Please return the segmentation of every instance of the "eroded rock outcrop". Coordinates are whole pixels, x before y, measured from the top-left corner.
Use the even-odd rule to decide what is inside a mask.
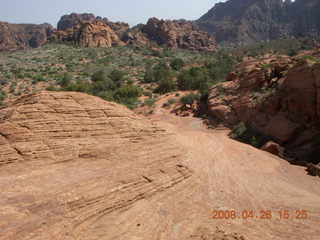
[[[92,21],[84,22],[79,22],[72,27],[68,28],[63,31],[54,31],[51,36],[51,41],[58,42],[70,41],[74,42],[81,47],[109,47],[115,45],[120,46],[124,44],[120,39],[116,33],[102,20],[96,20]]]
[[[50,34],[52,30],[52,26],[49,24],[43,24],[39,25],[33,24],[12,24],[5,22],[0,22],[0,51],[12,51],[25,50],[31,47],[34,48],[38,47],[46,43],[47,39]]]
[[[179,21],[161,20],[156,19],[158,18],[150,18],[145,26],[140,30],[145,33],[146,33],[149,38],[159,44],[171,48],[175,47],[193,50],[208,51],[216,51],[217,49],[214,38],[203,32],[195,25],[183,20]]]
[[[228,126],[232,127],[241,122],[249,123],[253,128],[262,132],[265,136],[269,136],[292,153],[299,159],[318,163],[317,155],[318,147],[315,143],[319,130],[320,119],[319,82],[320,76],[319,51],[305,53],[295,58],[291,58],[284,56],[266,55],[261,59],[251,58],[237,65],[234,72],[229,75],[226,82],[217,85],[212,88],[209,94],[208,103],[208,108],[211,115]]]
[[[138,117],[132,112],[123,106],[81,93],[53,92],[42,92],[22,97],[12,104],[0,110],[0,171],[1,175],[0,212],[1,238],[6,239],[78,239],[85,236],[86,231],[90,231],[90,225],[98,221],[100,217],[145,198],[156,194],[184,181],[192,174],[189,169],[181,164],[183,151],[176,141],[174,135],[151,123]],[[103,236],[108,234],[106,229]]]
[[[62,16],[57,25],[57,30],[62,31],[72,27],[80,22],[91,22],[95,20],[97,20],[96,19],[95,15],[87,13],[80,14],[74,13],[70,13],[72,14]]]

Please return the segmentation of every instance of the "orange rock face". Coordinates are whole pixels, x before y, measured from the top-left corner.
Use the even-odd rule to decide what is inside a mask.
[[[193,25],[186,21],[179,21],[159,20],[156,18],[151,18],[142,30],[144,32],[153,40],[157,42],[158,44],[167,46],[168,47],[176,47],[193,50],[213,51],[217,50],[216,44],[214,38],[205,33],[200,30],[197,26]]]
[[[39,25],[33,24],[12,24],[4,22],[0,22],[0,51],[12,51],[25,50],[31,47],[35,48],[40,46],[46,43],[48,36],[52,30],[52,26],[48,24],[43,24]]]
[[[124,44],[117,35],[104,21],[100,20],[96,20],[89,22],[80,22],[75,25],[74,26],[63,31],[54,31],[51,36],[51,40],[60,42],[67,41],[73,41],[81,47],[109,47],[113,45],[124,45]]]
[[[146,25],[141,24],[133,28],[124,36],[123,40],[127,43],[131,45],[145,46],[147,45],[151,47],[158,46],[164,46],[170,48],[180,48],[192,50],[205,51],[216,51],[217,47],[214,38],[206,33],[201,31],[197,26],[190,23],[186,21],[181,21],[159,20],[156,18],[150,18]]]
[[[253,127],[260,130],[267,136],[271,136],[279,143],[287,148],[291,149],[301,157],[308,152],[309,146],[313,135],[315,135],[319,126],[320,116],[319,114],[320,110],[319,91],[320,87],[320,64],[315,61],[304,60],[302,55],[295,58],[291,58],[284,56],[265,55],[262,59],[250,59],[237,65],[234,72],[229,75],[226,82],[219,84],[211,89],[208,100],[208,104],[209,112],[216,118],[223,122],[228,126],[232,126],[239,122],[250,122]],[[314,51],[306,53],[318,59],[319,51]]]
[[[75,239],[80,236],[83,229],[87,229],[91,222],[107,213],[128,205],[152,195],[159,191],[164,191],[189,177],[191,173],[188,168],[182,165],[180,161],[183,150],[177,145],[174,136],[146,120],[142,120],[124,107],[113,103],[106,102],[101,99],[80,93],[65,93],[43,92],[22,97],[11,105],[0,110],[0,170],[1,174],[0,221],[2,239]]]

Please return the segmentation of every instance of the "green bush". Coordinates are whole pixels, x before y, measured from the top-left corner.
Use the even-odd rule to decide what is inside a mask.
[[[154,90],[155,93],[164,94],[175,90],[176,89],[176,85],[175,84],[172,80],[173,79],[163,79],[158,83],[158,87]]]
[[[153,106],[156,102],[157,100],[152,98],[148,98],[147,100],[146,98],[143,105],[149,106]]]
[[[90,83],[86,82],[79,82],[71,84],[70,84],[66,87],[61,88],[62,91],[66,91],[81,92],[89,94],[92,94],[92,85]]]
[[[151,70],[147,70],[149,71],[146,71],[143,78],[143,82],[146,83],[150,83],[155,82],[154,72]]]
[[[271,140],[271,139],[267,137],[261,132],[251,127],[249,123],[240,122],[240,123],[233,127],[232,131],[230,134],[230,138],[237,140],[244,143],[249,144],[257,148],[261,148],[267,141]]]
[[[114,97],[116,101],[121,102],[124,100],[133,99],[135,99],[141,96],[142,92],[140,88],[136,86],[127,84],[117,89],[114,94]]]
[[[59,85],[62,87],[65,87],[69,85],[70,83],[71,85],[71,76],[68,74],[67,73],[63,74],[63,75],[59,81]]]
[[[103,92],[99,92],[98,96],[103,99],[107,101],[115,101],[113,96],[111,92],[105,91],[101,91]]]
[[[107,78],[104,70],[100,70],[96,72],[92,75],[91,80],[92,78],[92,82],[104,82]]]
[[[114,69],[110,74],[109,76],[112,81],[118,82],[122,82],[124,77],[124,73],[121,71],[117,69]]]
[[[172,69],[178,71],[185,66],[185,62],[181,59],[179,58],[175,58],[175,59],[171,61],[170,65]]]
[[[186,95],[181,97],[180,100],[181,103],[184,104],[190,104],[190,105],[194,103],[194,101],[196,101],[200,100],[200,94],[192,93],[190,93]]]

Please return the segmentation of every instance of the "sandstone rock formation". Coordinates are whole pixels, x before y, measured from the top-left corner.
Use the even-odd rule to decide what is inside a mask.
[[[80,22],[90,22],[96,20],[96,19],[95,15],[87,13],[80,14],[74,13],[69,14],[71,15],[66,15],[62,16],[57,25],[57,30],[62,31],[72,27]]]
[[[240,122],[248,122],[254,128],[259,130],[266,136],[270,136],[277,142],[296,155],[298,159],[310,161],[316,163],[320,162],[317,158],[318,147],[316,143],[319,130],[320,117],[319,86],[320,72],[319,55],[319,51],[304,53],[310,57],[299,56],[294,58],[290,58],[285,56],[265,55],[262,59],[251,58],[239,64],[235,67],[235,72],[230,74],[227,78],[229,81],[214,86],[209,93],[208,102],[208,107],[210,114],[224,123],[229,126],[234,126]],[[311,151],[315,151],[314,153],[310,155]]]
[[[72,27],[67,29],[63,31],[54,31],[51,36],[51,41],[60,42],[66,41],[70,41],[74,42],[81,47],[109,47],[115,45],[125,45],[120,39],[116,33],[102,20],[95,20],[93,21],[83,22],[79,22]]]
[[[76,13],[70,13],[72,14],[62,16],[57,25],[57,30],[60,31],[64,31],[68,29],[73,27],[79,23],[86,22],[93,22],[97,20],[100,20],[104,22],[120,37],[127,31],[131,28],[129,26],[127,23],[121,22],[114,22],[110,21],[106,18],[96,17],[95,15],[87,13],[78,14]]]
[[[308,35],[315,38],[320,38],[320,17],[319,19],[320,3],[316,0],[297,0],[293,2],[289,0],[284,1],[282,0],[229,0],[223,3],[218,3],[206,14],[196,21],[201,28],[203,30],[214,34],[218,43],[225,42],[247,42],[261,40],[279,39],[284,37],[293,36],[299,34]]]
[[[5,22],[0,22],[0,51],[10,51],[25,50],[31,47],[35,48],[41,46],[47,42],[47,38],[50,34],[52,30],[52,26],[48,24],[43,24],[39,25],[33,24],[12,24]]]
[[[182,20],[181,21],[159,20],[156,18],[150,18],[145,26],[140,30],[145,33],[146,33],[149,38],[159,44],[171,48],[175,47],[193,50],[206,51],[216,51],[217,49],[214,38],[203,32],[199,30],[197,26],[193,25],[186,21]]]
[[[1,175],[0,222],[2,239],[77,239],[85,236],[83,230],[90,230],[90,224],[106,214],[134,203],[180,183],[192,174],[188,168],[181,164],[181,160],[183,151],[172,134],[146,120],[142,120],[129,110],[123,106],[81,93],[53,92],[41,92],[22,97],[11,105],[0,109],[0,169]]]

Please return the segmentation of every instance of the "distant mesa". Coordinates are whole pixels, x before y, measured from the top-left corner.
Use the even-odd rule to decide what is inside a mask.
[[[229,0],[225,2],[217,4],[203,16],[195,22],[204,31],[214,34],[218,43],[239,43],[263,40],[273,40],[298,35],[307,35],[314,38],[320,38],[320,1],[316,0],[297,0],[293,2],[289,0]]]

